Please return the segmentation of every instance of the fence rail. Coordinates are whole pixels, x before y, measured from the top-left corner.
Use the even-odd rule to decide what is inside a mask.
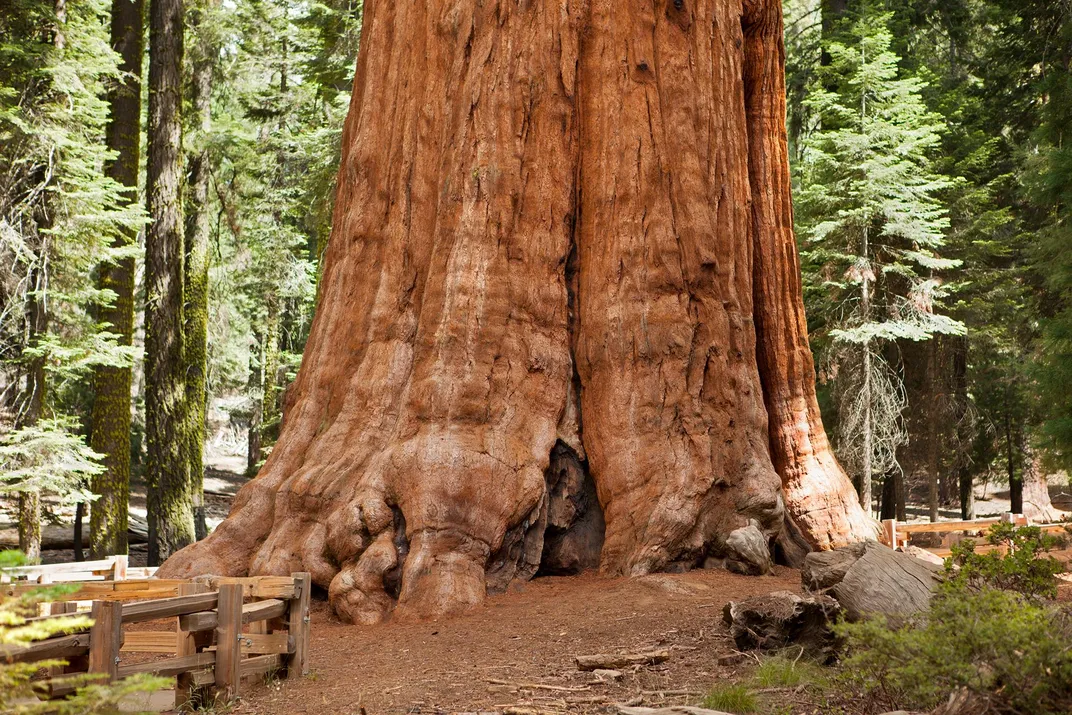
[[[233,700],[239,693],[241,679],[276,672],[291,678],[307,674],[311,581],[309,573],[296,573],[289,577],[213,578],[198,581],[157,579],[118,580],[81,583],[70,601],[50,604],[51,614],[42,618],[57,618],[74,613],[82,596],[92,595],[92,626],[88,631],[58,635],[23,647],[0,646],[0,656],[10,662],[34,662],[61,657],[69,663],[60,671],[34,685],[40,697],[57,698],[71,693],[77,686],[72,674],[97,673],[109,681],[145,672],[176,679],[175,696],[177,708],[193,698]],[[19,581],[3,585],[10,595],[40,587],[42,572],[23,568]],[[172,630],[131,630],[132,625],[171,618]],[[109,568],[101,562],[83,562],[92,571],[103,573]],[[149,654],[150,660],[132,659],[131,654]]]
[[[124,581],[130,579],[148,579],[156,573],[156,567],[128,567],[128,555],[116,555],[105,559],[54,564],[11,567],[0,569],[0,583],[60,583],[65,582]]]
[[[1056,533],[1067,533],[1071,524],[1058,523],[1050,524],[1032,524],[1023,514],[1005,513],[999,518],[980,519],[969,521],[903,522],[893,520],[883,520],[880,541],[894,548],[903,548],[909,546],[913,534],[931,533],[946,534],[962,533],[977,536],[984,536],[995,525],[1002,523],[1009,523],[1020,526],[1025,525],[1038,526],[1043,532]],[[928,548],[938,556],[950,556],[950,548]],[[980,546],[977,550],[981,552],[995,547]]]

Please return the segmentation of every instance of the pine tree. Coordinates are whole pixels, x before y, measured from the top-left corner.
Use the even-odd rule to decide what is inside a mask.
[[[209,136],[211,129],[211,99],[217,40],[213,26],[214,2],[203,0],[191,13],[191,24],[194,38],[191,79],[192,136],[190,141],[188,213],[185,234],[185,273],[184,277],[185,319],[184,352],[188,424],[185,429],[189,443],[186,449],[191,496],[193,503],[196,539],[202,539],[208,534],[204,506],[204,476],[203,453],[207,396],[210,241],[210,207],[209,200],[210,174]]]
[[[965,326],[938,310],[948,292],[940,276],[960,263],[939,257],[949,223],[940,195],[952,182],[934,172],[932,155],[940,140],[941,118],[927,110],[920,95],[926,84],[914,76],[901,76],[887,23],[890,17],[866,6],[841,42],[830,42],[824,47],[830,61],[820,74],[807,102],[815,127],[805,140],[799,172],[797,225],[810,286],[810,319],[820,321],[818,344],[824,349],[828,375],[836,375],[838,403],[838,455],[859,478],[861,504],[871,507],[871,478],[896,468],[896,449],[905,439],[899,416],[904,407],[903,387],[885,358],[886,347],[901,340],[923,341],[939,333],[962,334]]]
[[[99,456],[86,448],[80,426],[86,416],[86,376],[99,366],[129,367],[132,351],[116,344],[115,336],[94,317],[114,296],[93,286],[92,269],[100,259],[115,260],[118,256],[110,244],[118,233],[137,230],[142,222],[142,211],[124,195],[124,187],[103,173],[103,163],[114,157],[103,141],[108,108],[103,99],[106,84],[118,79],[117,58],[108,46],[106,29],[99,20],[106,14],[103,2],[67,4],[28,0],[0,7],[0,82],[0,251],[5,279],[0,292],[0,388],[3,406],[12,410],[10,422],[0,413],[0,430],[17,427],[4,435],[0,466],[1,490],[23,492],[20,522],[22,545],[31,557],[38,553],[40,493],[77,501],[88,499],[84,481],[98,472],[91,464]]]

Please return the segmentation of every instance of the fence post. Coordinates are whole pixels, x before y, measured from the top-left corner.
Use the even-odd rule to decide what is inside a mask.
[[[882,521],[883,537],[885,543],[895,550],[898,546],[897,539],[896,522],[895,518]]]
[[[91,615],[94,622],[90,632],[90,643],[88,669],[90,673],[106,673],[109,680],[115,680],[118,676],[119,655],[123,640],[122,623],[122,603],[115,601],[93,601]]]
[[[199,645],[208,645],[199,641],[201,636],[211,635],[211,631],[192,633],[181,630],[180,624],[180,617],[176,617],[176,656],[181,657],[197,654]],[[177,710],[182,710],[183,706],[190,702],[195,688],[192,673],[183,673],[176,676],[175,699],[175,706]],[[204,584],[196,582],[178,584],[178,596],[184,596],[207,592],[208,588]]]
[[[309,673],[307,659],[310,616],[311,576],[309,572],[292,573],[295,585],[295,592],[294,599],[289,602],[288,625],[289,634],[293,644],[293,652],[287,659],[287,675],[288,679],[301,677]]]
[[[221,584],[219,588],[216,661],[215,666],[215,684],[218,696],[223,696],[225,703],[238,697],[239,691],[241,650],[239,641],[242,623],[243,586],[239,584]]]
[[[128,560],[128,555],[124,554],[113,556],[112,579],[114,581],[121,581],[126,580],[127,576]]]
[[[53,677],[70,672],[80,672],[86,670],[85,663],[85,656],[65,658],[69,662],[65,665],[52,666],[49,670],[49,677]],[[73,614],[77,612],[77,602],[58,601],[49,603],[49,615],[56,615]],[[83,667],[79,668],[76,661],[81,660]]]

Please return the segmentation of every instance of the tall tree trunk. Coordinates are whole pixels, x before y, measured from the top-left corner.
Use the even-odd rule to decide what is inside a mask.
[[[811,545],[829,546],[876,534],[828,449],[815,403],[790,218],[779,1],[726,0],[592,0],[586,4],[460,2],[451,4],[368,3],[317,314],[282,434],[263,469],[239,494],[231,515],[213,534],[167,561],[160,575],[312,572],[342,618],[372,623],[396,606],[402,614],[429,616],[464,608],[539,570],[550,512],[561,515],[572,490],[549,489],[552,452],[567,447],[576,455],[575,487],[594,485],[606,524],[599,568],[610,575],[716,563],[750,574],[769,569],[768,545],[783,531],[787,512]],[[556,539],[580,527],[579,509],[570,525],[555,519]]]
[[[261,454],[267,446],[273,445],[278,437],[282,417],[280,396],[282,389],[280,378],[281,358],[280,346],[281,340],[281,309],[278,296],[269,294],[265,307],[265,323],[263,343],[263,382],[261,416]]]
[[[927,408],[927,465],[929,518],[932,523],[939,520],[939,482],[940,478],[939,441],[939,432],[938,423],[942,400],[939,382],[938,349],[938,337],[934,336],[928,341],[927,360],[927,382],[930,394]]]
[[[131,466],[131,404],[132,368],[99,367],[94,370],[94,398],[91,421],[90,447],[103,455],[104,472],[91,479],[91,491],[99,497],[90,506],[90,558],[127,553],[128,504]],[[107,147],[118,156],[104,168],[107,175],[129,189],[129,201],[136,201],[140,163],[142,58],[144,51],[144,0],[114,0],[111,12],[110,44],[119,55],[121,76],[108,92],[109,120],[106,132]],[[100,319],[125,347],[132,345],[134,317],[135,259],[131,256],[98,266],[97,287],[115,293],[114,302],[100,311]],[[133,231],[118,233],[113,246],[124,249],[137,241]]]
[[[1023,513],[1023,483],[1022,474],[1018,475],[1016,471],[1015,456],[1016,443],[1014,439],[1008,407],[1008,402],[1006,399],[1005,428],[1007,478],[1010,488],[1010,511],[1015,514]]]
[[[897,519],[897,488],[894,472],[890,472],[882,479],[882,489],[880,495],[880,520]]]
[[[30,272],[25,311],[27,347],[36,347],[47,329],[47,313],[45,307],[45,298],[48,286],[48,240],[42,231],[50,225],[50,216],[44,215],[39,223],[40,245],[36,246],[36,256]],[[46,377],[44,356],[37,356],[30,359],[27,365],[23,394],[20,400],[16,423],[18,427],[30,427],[36,425],[44,415],[45,407]],[[32,564],[38,562],[41,556],[41,504],[39,491],[35,489],[18,493],[18,526],[19,548]]]
[[[46,295],[48,290],[50,249],[48,229],[53,225],[49,202],[46,198],[38,205],[34,232],[33,261],[28,278],[28,289],[25,295],[24,318],[27,349],[37,347],[46,332],[48,319]],[[30,358],[26,365],[25,382],[16,413],[16,426],[20,428],[35,426],[44,415],[46,390],[45,355]],[[39,490],[33,489],[19,493],[17,501],[19,550],[32,562],[39,562],[41,555],[41,502]],[[53,0],[54,22],[51,39],[56,51],[63,51],[66,46],[65,26],[67,19],[66,0]],[[43,184],[49,180],[42,170],[40,180]]]
[[[954,397],[954,413],[957,421],[954,433],[957,440],[955,463],[961,513],[961,519],[972,521],[975,517],[975,502],[970,445],[975,436],[973,426],[966,419],[969,408],[969,401],[967,371],[969,345],[966,337],[953,338],[952,365]]]
[[[248,388],[251,394],[261,394],[260,399],[254,399],[250,416],[247,446],[247,460],[246,475],[251,477],[255,475],[263,458],[262,444],[263,434],[262,426],[263,422],[264,358],[263,352],[264,338],[263,330],[255,330],[250,351]]]
[[[211,39],[212,29],[205,25],[205,15],[209,8],[207,0],[201,0],[202,6],[197,8],[192,24],[197,33],[192,75],[192,107],[197,129],[193,142],[194,150],[189,163],[189,186],[190,208],[185,235],[185,273],[184,280],[185,314],[184,356],[188,421],[186,431],[189,442],[186,452],[196,539],[202,539],[208,534],[204,505],[204,471],[203,456],[207,399],[208,285],[210,262],[210,220],[208,203],[210,174],[208,147],[208,135],[211,128],[211,97],[215,50]]]
[[[182,171],[181,74],[183,50],[183,0],[150,0],[150,40],[147,201],[151,221],[146,240],[146,423],[148,490],[149,562],[152,566],[194,540],[194,533],[187,464],[185,457],[187,417],[184,372],[184,303],[183,299],[184,249],[181,192]]]
[[[1047,523],[1059,521],[1063,513],[1052,505],[1045,473],[1042,466],[1041,461],[1027,437],[1021,435],[1021,450],[1023,454],[1022,491],[1022,511],[1013,513],[1022,513],[1029,519],[1036,523]]]
[[[83,526],[86,504],[80,501],[76,506],[73,529],[73,557],[75,562],[80,562],[85,560]]]

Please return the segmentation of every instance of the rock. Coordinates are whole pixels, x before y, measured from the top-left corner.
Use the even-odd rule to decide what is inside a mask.
[[[747,526],[739,528],[731,532],[727,538],[725,546],[726,556],[726,566],[731,571],[745,575],[762,575],[768,573],[771,568],[771,558],[768,546],[769,539],[759,528],[754,521]]]
[[[829,552],[808,554],[802,572],[802,582],[806,590],[828,594],[838,601],[849,620],[859,620],[869,614],[884,614],[895,624],[907,617],[927,608],[933,589],[940,582],[942,568],[875,542],[864,542]]]
[[[717,661],[718,665],[723,666],[733,666],[738,665],[746,660],[746,656],[741,653],[731,653],[720,656]]]
[[[723,711],[717,711],[699,707],[691,706],[676,706],[660,708],[636,707],[621,705],[615,705],[618,715],[732,715]]]
[[[833,645],[833,636],[829,627],[839,610],[838,602],[824,594],[805,598],[787,591],[780,591],[738,602],[729,602],[724,609],[724,621],[729,627],[731,636],[740,650],[760,649],[769,650],[780,649],[790,645],[800,646],[813,655],[826,656]]]
[[[606,682],[613,681],[618,681],[623,678],[623,674],[621,671],[609,669],[596,669],[592,672],[598,680]]]

